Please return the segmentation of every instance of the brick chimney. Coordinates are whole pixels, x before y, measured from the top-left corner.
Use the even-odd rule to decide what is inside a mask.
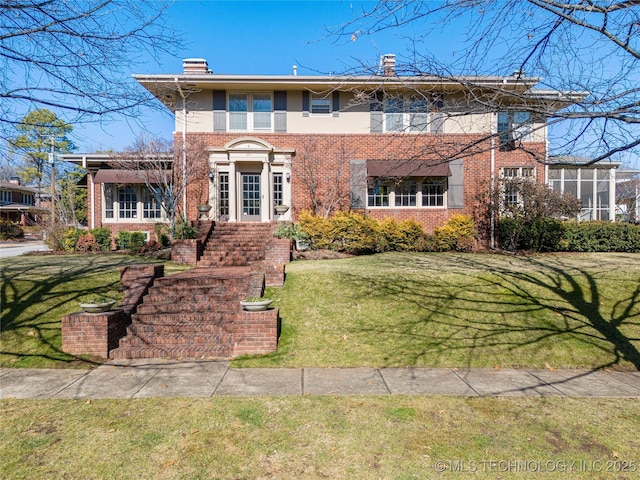
[[[208,67],[207,60],[203,58],[187,58],[183,60],[183,68],[184,74],[204,74],[211,73]]]
[[[396,59],[394,54],[384,54],[381,59],[383,74],[383,76],[388,77],[396,76],[396,68],[395,70],[396,63]]]
[[[9,179],[9,183],[15,185],[21,185],[21,182],[19,177],[12,177]]]

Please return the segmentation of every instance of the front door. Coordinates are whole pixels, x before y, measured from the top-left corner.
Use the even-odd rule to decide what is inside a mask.
[[[241,210],[241,216],[240,221],[245,222],[257,222],[261,221],[261,215],[260,211],[261,201],[261,196],[260,183],[261,177],[260,173],[242,173],[241,176],[242,187]]]

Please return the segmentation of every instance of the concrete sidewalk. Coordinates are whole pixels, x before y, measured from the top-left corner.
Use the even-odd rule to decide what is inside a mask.
[[[215,361],[136,360],[112,362],[90,370],[26,369],[0,369],[0,398],[43,399],[80,399],[235,396],[258,395],[453,395],[457,396],[614,397],[640,398],[640,372],[612,372],[581,370],[488,369],[372,368],[253,368],[245,369],[229,368],[229,362]]]

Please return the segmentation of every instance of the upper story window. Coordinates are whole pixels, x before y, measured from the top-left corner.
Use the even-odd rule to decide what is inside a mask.
[[[499,112],[498,117],[497,132],[499,136],[500,150],[506,151],[514,149],[516,141],[524,141],[528,140],[531,133],[531,114],[528,112],[516,112],[510,111],[508,112]]]
[[[313,94],[312,93],[310,101],[310,114],[331,114],[331,102],[330,98],[321,95]]]
[[[427,132],[429,129],[429,117],[430,103],[425,97],[390,97],[385,100],[384,106],[385,120],[385,131],[390,132],[410,131],[411,132]]]
[[[23,192],[22,197],[22,204],[27,205],[33,205],[34,203],[34,199],[33,195],[29,194],[24,194]]]
[[[229,93],[229,130],[254,131],[272,131],[272,125],[273,99],[271,93]]]
[[[3,190],[1,191],[0,192],[0,202],[4,204],[8,203],[12,203],[12,192]]]

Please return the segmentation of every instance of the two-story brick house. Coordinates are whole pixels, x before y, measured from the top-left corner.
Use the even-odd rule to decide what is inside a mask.
[[[436,76],[396,76],[394,55],[383,56],[379,74],[368,76],[308,76],[288,75],[231,75],[212,73],[205,59],[185,59],[181,74],[134,75],[135,79],[175,114],[175,142],[205,142],[209,155],[209,173],[192,184],[187,192],[187,218],[197,219],[196,205],[203,202],[191,192],[208,190],[211,220],[235,222],[268,222],[280,219],[294,219],[302,209],[315,209],[321,213],[350,208],[377,218],[416,219],[429,231],[445,223],[453,213],[474,213],[478,195],[504,174],[532,177],[545,182],[546,128],[544,116],[535,112],[567,106],[576,95],[533,89],[539,79],[525,77],[517,72],[511,77],[470,77],[446,79]],[[88,175],[93,207],[93,225],[108,223],[108,209],[117,209],[119,190],[95,172]],[[281,204],[291,207],[283,216],[274,207]],[[105,205],[103,200],[109,196],[116,205]],[[497,104],[505,105],[502,112],[495,108]]]

